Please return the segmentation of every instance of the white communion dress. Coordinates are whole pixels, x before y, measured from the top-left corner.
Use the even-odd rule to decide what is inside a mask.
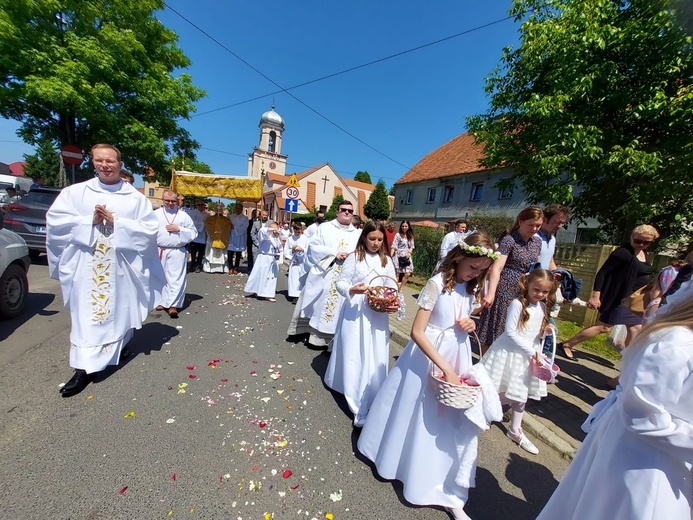
[[[660,330],[644,337],[639,337],[625,350],[619,386],[596,405],[582,428],[589,432],[567,472],[537,520],[575,520],[594,519],[627,520],[690,520],[692,501],[691,465],[693,461],[693,331],[688,327],[678,326]]]
[[[415,505],[436,505],[453,508],[462,508],[467,500],[469,487],[474,487],[476,468],[476,452],[480,428],[465,415],[465,411],[439,404],[428,378],[434,364],[411,339],[380,389],[370,409],[365,425],[358,441],[358,451],[374,462],[380,477],[402,481],[405,500]],[[432,310],[425,334],[441,355],[447,359],[458,374],[466,375],[473,366],[468,334],[455,324],[457,319],[469,317],[472,309],[473,296],[467,293],[467,283],[456,284],[453,293],[443,293],[443,274],[437,274],[429,280],[420,295],[417,304],[423,309]],[[491,390],[491,396],[497,401],[497,395]]]
[[[547,383],[530,374],[529,366],[530,358],[542,350],[541,331],[545,313],[544,303],[529,304],[527,310],[529,314],[529,320],[520,328],[519,324],[522,312],[522,303],[516,299],[509,305],[505,328],[505,332],[495,340],[484,356],[482,362],[500,394],[504,394],[508,399],[519,402],[526,402],[528,398],[538,400],[547,395]]]
[[[395,272],[391,258],[386,257],[386,264],[383,268],[379,254],[365,253],[363,261],[358,261],[354,252],[345,261],[337,283],[337,290],[345,299],[341,309],[330,358],[324,378],[325,384],[334,390],[343,394],[351,411],[358,417],[365,417],[378,390],[387,376],[389,357],[389,326],[387,313],[374,311],[368,306],[366,294],[349,295],[349,289],[359,283],[392,287],[396,289]],[[373,280],[378,275],[384,275],[394,279],[379,277]]]

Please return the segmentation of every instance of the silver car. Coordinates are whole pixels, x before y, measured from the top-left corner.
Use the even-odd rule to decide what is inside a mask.
[[[33,189],[19,201],[11,203],[7,206],[4,217],[4,227],[20,235],[26,242],[32,260],[36,260],[41,253],[46,251],[46,213],[59,194],[62,189],[58,188],[41,187]]]

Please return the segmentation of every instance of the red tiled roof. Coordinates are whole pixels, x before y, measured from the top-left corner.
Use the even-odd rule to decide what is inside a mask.
[[[359,181],[356,181],[352,179],[348,179],[342,178],[342,180],[346,185],[351,187],[356,188],[367,190],[371,192],[375,190],[375,185]]]
[[[278,174],[271,173],[267,173],[268,178],[273,182],[281,183],[285,184],[289,180],[289,176]]]
[[[22,161],[17,161],[19,162],[14,162],[9,164],[8,166],[10,170],[11,175],[23,177],[25,175],[24,172],[24,167],[29,163]]]
[[[394,184],[401,184],[471,173],[487,169],[479,164],[479,160],[485,157],[483,145],[478,144],[473,136],[468,133],[463,133],[435,150],[429,153],[401,178]]]

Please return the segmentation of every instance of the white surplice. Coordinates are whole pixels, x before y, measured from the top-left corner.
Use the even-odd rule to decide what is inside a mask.
[[[383,268],[380,255],[365,253],[363,261],[358,261],[354,252],[345,260],[341,274],[337,282],[337,290],[345,298],[339,317],[338,324],[333,341],[332,353],[324,377],[324,382],[330,388],[344,395],[351,411],[358,417],[365,417],[377,392],[387,376],[389,357],[389,332],[388,313],[374,311],[369,307],[364,294],[349,295],[349,289],[359,283],[377,286],[397,287],[394,265],[390,257],[386,255],[386,264]],[[373,280],[378,274],[392,278],[380,278]]]
[[[198,233],[196,237],[193,241],[195,243],[206,244],[207,239],[207,235],[204,224],[206,220],[211,215],[206,211],[201,211],[196,208],[189,208],[186,213],[191,217]]]
[[[693,503],[691,473],[693,458],[693,331],[688,327],[678,326],[660,330],[647,337],[637,337],[625,351],[618,387],[597,404],[583,427],[589,432],[562,480],[536,520],[569,520],[598,519],[621,520],[690,520]]]
[[[464,239],[472,233],[471,231],[462,233],[453,230],[444,236],[440,249],[440,260],[442,261],[445,257],[449,251],[459,244],[464,241]]]
[[[289,266],[288,279],[288,296],[292,298],[298,298],[303,287],[300,281],[305,274],[304,265],[304,260],[305,252],[307,248],[308,240],[303,234],[297,236],[292,234],[287,240],[284,247],[284,256],[288,261]],[[293,249],[295,247],[301,248],[303,251],[294,252]]]
[[[337,319],[343,299],[336,289],[336,283],[344,263],[334,260],[335,255],[342,252],[349,253],[354,251],[361,232],[350,224],[346,226],[340,225],[336,219],[320,225],[314,235],[310,238],[304,261],[310,268],[298,303],[288,331],[289,335],[310,333],[309,343],[318,346],[326,346],[332,338],[336,329]]]
[[[260,297],[269,298],[275,298],[281,246],[280,236],[274,235],[268,228],[259,228],[258,235],[258,239],[259,243],[257,256],[254,260],[254,264],[244,288],[245,292],[255,294]]]
[[[249,225],[249,220],[244,214],[233,214],[229,218],[233,226],[230,235],[227,250],[230,251],[242,252],[246,251],[247,245],[247,232]]]
[[[51,277],[60,281],[65,306],[71,311],[70,364],[73,368],[83,369],[90,373],[102,370],[109,364],[117,364],[122,349],[132,333],[132,329],[138,329],[160,297],[165,280],[156,245],[158,222],[148,199],[126,182],[107,186],[95,178],[63,189],[47,213],[47,252]],[[114,225],[93,225],[94,207],[101,204],[114,214]]]
[[[196,238],[198,233],[194,223],[190,216],[184,211],[170,211],[165,206],[154,211],[159,223],[159,228],[157,236],[157,245],[159,249],[159,255],[166,278],[166,284],[162,293],[161,300],[157,303],[165,308],[180,308],[184,304],[187,281],[187,253],[185,246]],[[167,232],[166,224],[177,224],[181,230],[175,233]]]

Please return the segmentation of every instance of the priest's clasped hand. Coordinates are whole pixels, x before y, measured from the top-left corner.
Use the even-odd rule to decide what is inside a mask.
[[[93,225],[99,225],[107,223],[113,225],[114,221],[113,213],[107,210],[105,205],[96,205],[93,215]]]
[[[166,225],[165,228],[169,233],[177,233],[180,231],[180,227],[176,224],[171,223]]]

